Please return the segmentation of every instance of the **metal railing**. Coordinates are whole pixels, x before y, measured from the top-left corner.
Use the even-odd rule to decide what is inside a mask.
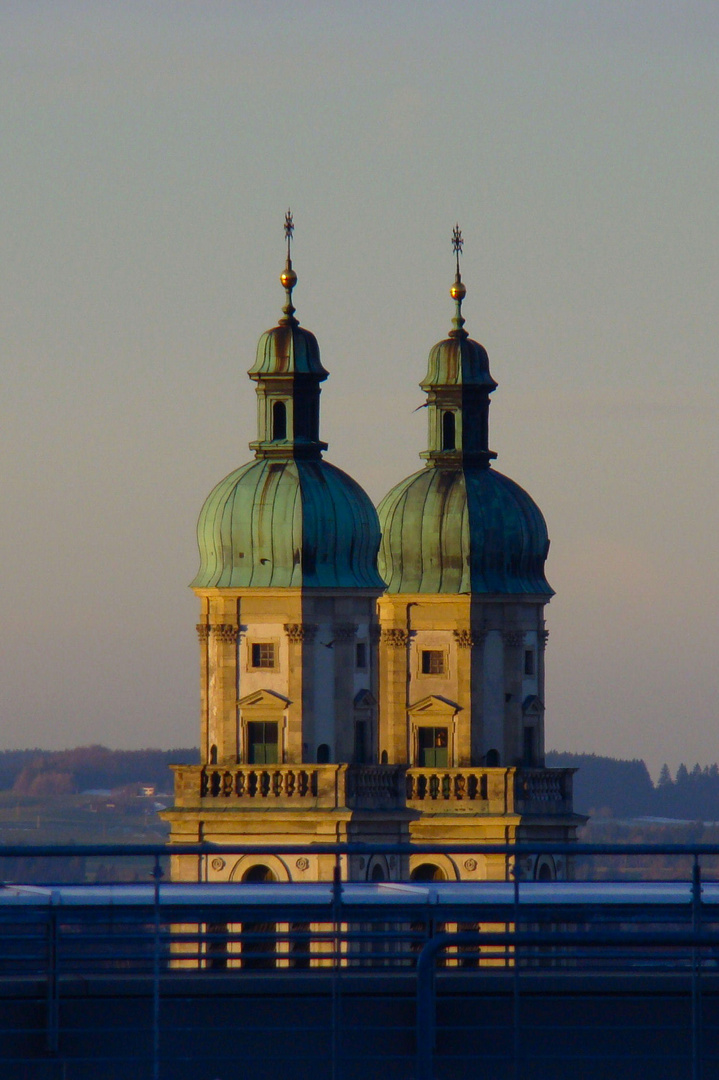
[[[708,1080],[719,1072],[719,884],[702,878],[702,861],[719,855],[719,845],[419,845],[320,845],[336,860],[333,880],[308,885],[256,883],[168,883],[162,878],[170,849],[162,846],[0,847],[0,877],[4,859],[33,856],[147,860],[147,882],[130,885],[5,885],[0,891],[0,1061],[4,1075],[41,1080],[69,1080],[95,1074],[181,1080],[191,1075],[260,1077],[272,1068],[334,1080],[374,1075],[401,1080],[439,1080],[460,1074],[498,1079],[657,1076]],[[357,856],[398,856],[398,864],[416,852],[454,857],[504,853],[519,872],[530,857],[669,856],[691,860],[691,873],[680,883],[628,884],[523,880],[520,872],[509,882],[343,882],[342,872]],[[200,858],[276,854],[277,845],[182,845],[182,853]],[[127,1019],[115,1022],[96,1002],[121,1003]],[[282,848],[284,855],[311,854],[319,845]],[[311,999],[304,1026],[296,1020]],[[629,1030],[627,1009],[639,1018]],[[243,1046],[240,1074],[235,1049]],[[547,1000],[560,1003],[547,1013]]]

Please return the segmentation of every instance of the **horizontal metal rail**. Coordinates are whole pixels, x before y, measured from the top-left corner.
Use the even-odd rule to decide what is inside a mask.
[[[290,856],[314,853],[341,855],[404,854],[503,854],[521,857],[537,854],[552,854],[572,856],[641,856],[719,856],[719,844],[610,843],[546,842],[434,844],[430,843],[327,843],[315,841],[301,844],[265,843],[260,844],[214,843],[141,844],[0,844],[0,858],[35,857],[125,857],[130,858],[180,855],[253,854],[272,854],[279,851]]]

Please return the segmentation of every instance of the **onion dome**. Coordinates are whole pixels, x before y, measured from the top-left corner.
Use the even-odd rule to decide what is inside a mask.
[[[376,565],[380,536],[376,510],[365,492],[351,477],[324,460],[289,459],[281,462],[262,457],[234,471],[214,488],[203,508],[197,525],[201,565],[192,587],[299,587],[383,589]]]
[[[489,467],[496,454],[489,449],[489,394],[498,386],[490,374],[487,351],[467,335],[460,307],[467,291],[460,277],[459,258],[463,241],[457,225],[453,234],[453,249],[457,257],[456,276],[450,292],[456,306],[450,335],[430,350],[427,375],[420,385],[427,395],[429,437],[425,468],[396,485],[379,504],[379,514],[382,536],[378,567],[390,593],[472,593],[553,595],[543,571],[549,545],[545,520],[530,496],[514,482]]]
[[[545,521],[537,505],[521,487],[496,470],[466,465],[456,468],[424,468],[395,486],[383,499],[378,509],[382,536],[378,567],[390,593],[472,593],[553,595],[543,573],[549,544]]]
[[[298,325],[291,295],[297,280],[290,258],[290,243],[294,226],[289,211],[284,222],[288,256],[281,280],[287,295],[280,324],[260,337],[256,362],[249,374],[255,383],[258,400],[258,439],[250,444],[256,459],[233,472],[217,485],[205,502],[197,525],[201,564],[193,588],[301,587],[383,589],[376,563],[380,537],[377,513],[366,493],[351,477],[321,458],[326,445],[319,437],[320,383],[327,378],[315,336]]]

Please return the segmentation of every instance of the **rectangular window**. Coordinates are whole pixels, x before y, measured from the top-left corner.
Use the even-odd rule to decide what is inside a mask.
[[[270,669],[276,667],[275,652],[275,647],[274,643],[261,642],[251,644],[251,666],[254,668]]]
[[[367,647],[365,642],[356,643],[356,668],[360,670],[366,669],[367,665]]]
[[[528,648],[524,653],[524,672],[525,676],[534,676],[535,672],[535,657],[534,650]]]
[[[428,649],[424,649],[421,655],[421,668],[422,674],[435,675],[444,674],[445,669],[444,656],[443,650]]]
[[[366,763],[368,759],[368,722],[364,721],[355,721],[354,730],[354,764],[360,764]]]
[[[248,763],[253,764],[276,764],[278,760],[278,726],[277,722],[253,721],[247,723]]]
[[[531,767],[535,764],[536,754],[536,735],[534,727],[528,726],[524,728],[523,751],[523,763],[525,767]]]
[[[428,768],[437,767],[448,767],[448,729],[444,727],[419,727],[418,735],[419,766]]]

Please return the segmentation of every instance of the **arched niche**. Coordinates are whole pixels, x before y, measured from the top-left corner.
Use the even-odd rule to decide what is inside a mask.
[[[460,875],[454,862],[447,856],[439,854],[426,855],[422,854],[410,856],[409,875],[410,881],[455,881],[460,879]],[[433,868],[433,872],[439,872],[442,876],[431,877],[415,876],[415,874],[429,874],[429,870],[422,869],[427,866]]]
[[[256,855],[248,854],[240,857],[234,865],[229,876],[229,880],[235,882],[243,882],[257,880],[246,876],[254,867],[264,867],[274,875],[272,879],[276,882],[287,882],[291,881],[291,875],[285,862],[275,855]]]
[[[387,860],[385,856],[373,856],[368,863],[367,872],[367,881],[374,882],[389,881],[391,877]]]

